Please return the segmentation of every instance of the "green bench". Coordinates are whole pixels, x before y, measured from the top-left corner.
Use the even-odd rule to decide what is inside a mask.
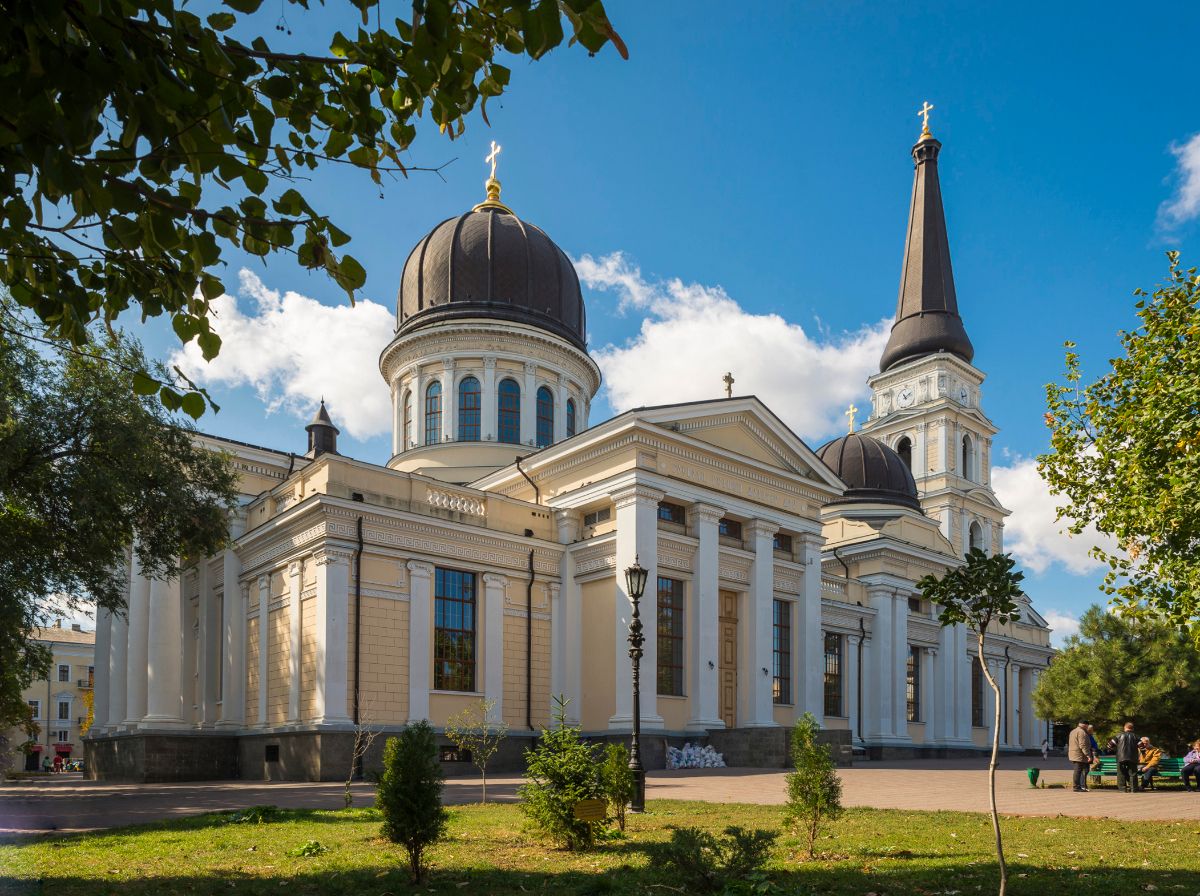
[[[1116,758],[1111,756],[1100,756],[1099,761],[1099,768],[1092,769],[1089,774],[1096,787],[1103,786],[1103,778],[1108,777],[1117,778],[1118,764]],[[1163,757],[1155,771],[1155,779],[1181,779],[1181,774],[1184,763],[1181,758]]]

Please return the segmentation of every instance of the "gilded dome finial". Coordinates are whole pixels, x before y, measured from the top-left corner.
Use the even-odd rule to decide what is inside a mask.
[[[933,139],[932,135],[929,128],[929,112],[933,110],[935,106],[927,101],[923,101],[923,107],[916,113],[923,117],[922,131],[918,140]]]
[[[475,206],[472,211],[477,211],[487,208],[495,208],[512,214],[511,209],[500,202],[501,184],[496,176],[497,159],[503,148],[493,140],[491,144],[491,151],[485,158],[485,163],[490,163],[490,177],[485,181],[486,197],[485,201]]]

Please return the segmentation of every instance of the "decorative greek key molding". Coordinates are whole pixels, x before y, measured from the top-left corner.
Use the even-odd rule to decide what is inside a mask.
[[[427,502],[430,506],[475,516],[486,516],[486,502],[468,495],[438,490],[430,488],[427,493]]]
[[[748,565],[744,566],[740,564],[722,563],[719,567],[718,573],[719,577],[727,580],[746,583],[750,583],[750,570]]]

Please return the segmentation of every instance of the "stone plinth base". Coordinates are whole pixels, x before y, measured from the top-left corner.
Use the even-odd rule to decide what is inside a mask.
[[[93,780],[146,783],[231,779],[239,777],[238,740],[235,736],[201,733],[178,733],[135,732],[83,739],[86,776]]]

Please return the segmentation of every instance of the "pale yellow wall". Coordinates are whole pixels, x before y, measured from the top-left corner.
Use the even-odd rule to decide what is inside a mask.
[[[664,725],[667,730],[679,731],[685,727],[690,714],[690,698],[682,697],[663,695],[657,695],[657,708],[664,721]]]
[[[907,724],[908,735],[911,741],[915,744],[922,744],[925,740],[925,724],[911,722]]]
[[[512,728],[526,728],[526,667],[527,645],[526,618],[522,609],[521,615],[506,615],[504,619],[504,719]],[[533,700],[532,723],[537,728],[549,724],[550,678],[550,625],[548,620],[537,618],[536,609],[533,624],[532,692]],[[477,684],[482,686],[482,679],[477,679]],[[535,587],[535,603],[538,591]]]
[[[247,619],[246,636],[246,695],[245,719],[249,725],[257,722],[258,714],[259,626],[259,617]]]
[[[403,724],[408,718],[408,641],[409,607],[408,602],[372,597],[364,597],[361,611],[363,631],[361,646],[361,695],[360,712],[362,720],[376,724]],[[353,706],[353,657],[354,633],[353,600],[351,596],[350,643],[349,706]]]
[[[615,670],[615,657],[611,639],[615,630],[615,579],[609,578],[584,584],[581,588],[582,607],[583,655],[580,659],[582,686],[582,706],[577,707],[583,728],[587,730],[607,730],[609,719],[615,712],[614,680]]]
[[[850,730],[850,719],[842,717],[826,717],[822,723],[823,728],[834,730]]]
[[[301,600],[301,670],[300,713],[301,719],[312,719],[316,713],[316,601],[314,595]]]
[[[483,697],[479,694],[438,692],[430,694],[430,721],[436,727],[444,726],[449,718],[464,711],[476,708]],[[508,721],[508,715],[506,711],[504,720]]]
[[[280,724],[286,720],[289,692],[290,678],[288,674],[289,640],[289,631],[288,606],[284,606],[269,613],[268,656],[268,707],[267,720],[269,724]]]

